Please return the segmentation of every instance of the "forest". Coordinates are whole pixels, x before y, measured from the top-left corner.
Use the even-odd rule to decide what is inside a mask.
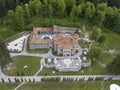
[[[120,7],[120,2],[119,0],[0,0],[0,8],[1,6],[0,13],[0,23],[1,29],[4,28],[8,29],[13,32],[20,32],[26,30],[30,30],[34,27],[36,26],[39,27],[39,26],[46,27],[54,25],[54,24],[62,26],[80,27],[80,28],[84,25],[86,25],[86,27],[91,27],[96,26],[104,29],[101,30],[107,30],[105,29],[112,31],[119,33],[120,33]]]

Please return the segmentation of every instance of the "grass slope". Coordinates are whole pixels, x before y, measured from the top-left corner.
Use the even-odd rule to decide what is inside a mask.
[[[10,70],[4,70],[4,73],[8,75],[14,75],[12,76],[17,75],[18,75],[19,72],[20,76],[23,72],[25,76],[26,75],[33,75],[39,70],[40,66],[40,58],[39,57],[35,57],[21,56],[16,56],[18,57],[13,57],[13,64]],[[24,68],[25,65],[29,66],[26,68]]]
[[[20,83],[0,83],[0,90],[14,90],[14,88],[18,86]]]
[[[76,82],[69,82],[65,81],[67,82],[47,82],[43,83],[45,82],[41,83],[33,83],[29,84],[31,83],[23,85],[22,87],[17,90],[101,90],[102,87],[102,90],[109,90],[109,87],[111,83],[115,83],[119,85],[120,85],[120,81],[104,81],[106,82],[102,81],[90,81],[84,82],[86,81],[82,82],[84,81],[80,82],[82,81]]]

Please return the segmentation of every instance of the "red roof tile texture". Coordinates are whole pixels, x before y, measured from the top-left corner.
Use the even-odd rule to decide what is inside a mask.
[[[55,38],[54,36],[54,46],[55,44],[58,48],[67,49],[71,49],[76,47],[77,45],[77,43],[73,40],[77,38],[78,38],[79,35],[75,34],[76,35],[73,34],[72,36],[68,36],[64,34],[58,34],[58,36],[57,34]]]

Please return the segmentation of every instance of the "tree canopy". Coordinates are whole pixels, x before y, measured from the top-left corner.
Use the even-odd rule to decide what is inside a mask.
[[[99,60],[102,53],[102,49],[98,47],[92,47],[88,53],[88,56],[87,57],[93,60],[94,59],[95,59]]]
[[[115,32],[120,33],[120,8],[108,6],[107,2],[109,2],[109,0],[24,0],[26,1],[20,0],[16,0],[14,1],[10,0],[12,4],[13,1],[12,7],[10,4],[11,7],[6,9],[6,4],[5,2],[0,0],[1,1],[0,4],[2,9],[0,11],[1,16],[3,13],[5,16],[4,12],[7,12],[8,9],[10,9],[8,12],[8,17],[6,17],[4,18],[6,23],[4,23],[5,25],[8,24],[6,25],[13,28],[11,29],[18,30],[22,30],[26,29],[27,26],[31,25],[31,27],[34,26],[41,26],[45,24],[42,24],[47,22],[49,24],[45,26],[48,26],[54,24],[56,24],[56,19],[59,21],[58,19],[63,19],[68,22],[71,21],[72,23],[77,22],[81,23],[88,24],[102,28],[106,28],[110,30]],[[48,19],[45,21],[42,21],[43,17],[44,18]],[[33,19],[40,18],[39,21]],[[8,2],[7,0],[4,1]],[[31,29],[30,27],[29,29]],[[13,17],[15,18],[12,18]]]
[[[107,65],[107,68],[110,74],[114,74],[119,75],[120,73],[120,55],[119,53],[109,65]]]
[[[0,65],[2,68],[7,66],[6,65],[10,63],[11,61],[12,63],[12,60],[9,54],[8,48],[7,50],[5,43],[4,45],[4,41],[3,43],[0,39]]]

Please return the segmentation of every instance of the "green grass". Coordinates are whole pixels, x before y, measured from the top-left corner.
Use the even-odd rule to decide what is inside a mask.
[[[49,82],[33,83],[27,83],[20,87],[18,90],[109,90],[110,85],[114,83],[115,84],[116,84],[120,85],[120,81],[118,80],[114,81],[110,80],[108,81],[84,81],[72,82],[68,81],[60,82]],[[12,90],[18,85],[20,84],[18,83],[0,83],[0,90]]]
[[[30,57],[26,56],[16,56],[18,57],[13,57],[13,64],[11,68],[11,70],[4,70],[4,73],[8,75],[14,75],[12,76],[16,75],[15,76],[20,74],[21,75],[33,75],[39,70],[40,66],[40,58],[38,57],[32,57],[28,56]],[[29,66],[26,68],[24,68],[25,65]]]
[[[113,60],[117,55],[117,54],[106,53],[102,53],[100,60],[99,60],[101,63],[106,65],[112,62]]]
[[[68,81],[70,82],[64,81],[66,82],[49,82],[35,83],[28,83],[19,88],[18,90],[101,90],[102,87],[102,90],[109,90],[110,84],[115,83],[119,85],[120,85],[120,81],[104,81],[106,82],[102,81],[89,81],[85,82],[85,81],[80,82],[82,81],[76,82],[72,82]]]
[[[111,32],[109,31],[104,33],[106,37],[106,40],[105,47],[103,48],[108,49],[113,49],[113,48],[117,50],[118,51],[120,51],[120,35],[114,32]]]
[[[0,83],[0,90],[15,90],[13,89],[19,85],[19,83],[18,83]]]
[[[114,83],[115,84],[116,84],[120,85],[120,81],[118,80],[114,81],[111,80],[107,81],[80,81],[76,82],[78,81],[74,82],[69,81],[59,82],[55,82],[51,81],[53,82],[49,82],[33,83],[27,83],[20,87],[18,90],[109,90],[110,85]],[[13,90],[17,85],[18,87],[19,83],[0,83],[0,90]]]

